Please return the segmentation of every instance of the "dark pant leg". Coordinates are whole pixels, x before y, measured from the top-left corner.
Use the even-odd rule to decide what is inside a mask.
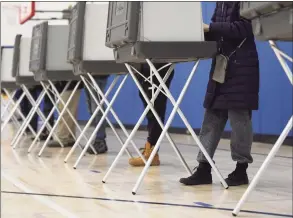
[[[53,108],[53,104],[48,95],[46,94],[44,97],[44,106],[43,110],[44,116],[47,118],[48,117],[50,113]],[[54,122],[54,113],[50,116],[49,123],[53,128]],[[47,129],[45,128],[44,127],[43,134],[49,134]],[[53,94],[49,91],[50,95],[52,98],[53,100],[54,98]]]
[[[35,132],[37,132],[38,126],[38,116],[36,112],[35,112],[32,119],[31,118],[30,124],[32,128],[33,128]],[[23,102],[23,106],[26,114],[27,115],[32,108],[32,106],[30,102],[27,97],[25,97]],[[34,100],[37,100],[38,96],[38,89],[39,88],[36,87],[28,89]],[[29,129],[26,129],[26,131],[29,131]]]
[[[23,92],[22,89],[18,89],[15,94],[14,96],[14,100],[18,101],[17,100],[19,99]]]
[[[151,110],[148,111],[147,117],[148,125],[147,123],[148,133],[148,139],[147,139],[150,144],[154,146],[156,143],[161,134],[162,130],[162,129],[156,119]],[[154,107],[160,118],[163,123],[164,123],[165,119],[165,115],[167,103],[167,98],[164,94],[160,93],[157,97],[154,103]],[[139,76],[139,81],[142,86],[143,89],[146,93],[149,99],[151,99],[152,93],[152,91],[148,88],[152,86],[149,83]],[[150,77],[150,70],[149,66],[145,64],[142,67],[141,73],[146,77]],[[172,80],[174,76],[174,70],[166,82],[166,86],[169,88]],[[159,71],[161,77],[164,78],[169,68],[167,67]],[[147,107],[147,104],[144,99],[141,93],[140,92],[140,97],[143,103],[145,108]],[[153,82],[158,86],[159,86],[159,82],[155,76],[153,78]],[[157,69],[165,65],[163,64],[154,64]]]
[[[97,105],[95,101],[92,97],[88,89],[86,88],[85,87],[85,91],[87,102],[88,108],[91,115],[92,115],[97,107]],[[94,78],[97,84],[103,93],[105,94],[105,89],[107,84],[108,76],[104,76],[98,77],[100,76],[95,76]],[[105,140],[106,138],[106,128],[107,124],[106,120],[104,120],[96,135],[96,140]],[[99,110],[93,122],[95,126],[97,126],[101,119],[103,115],[103,113]],[[101,98],[102,99],[94,89],[90,86],[90,88],[92,92],[95,96],[97,98],[98,102],[101,102]],[[105,103],[103,103],[102,107],[105,112]]]

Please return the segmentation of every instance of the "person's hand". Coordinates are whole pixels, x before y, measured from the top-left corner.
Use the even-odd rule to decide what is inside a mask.
[[[204,23],[203,22],[203,26],[204,32],[209,32],[209,25]]]

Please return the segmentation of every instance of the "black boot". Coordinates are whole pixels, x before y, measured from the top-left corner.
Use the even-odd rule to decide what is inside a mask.
[[[105,140],[103,139],[104,140],[98,139],[96,139],[93,145],[93,146],[95,149],[97,153],[98,154],[102,154],[107,152],[108,150],[107,144]],[[90,147],[88,150],[89,155],[90,154],[94,154],[93,150]]]
[[[211,171],[211,167],[209,163],[200,163],[195,173],[189,177],[187,178],[182,178],[180,179],[180,183],[187,185],[199,185],[208,184],[212,184],[212,178]]]
[[[246,171],[248,167],[248,164],[246,163],[237,163],[236,168],[232,173],[227,176],[229,177],[225,179],[225,180],[229,187],[230,186],[236,186],[245,185],[249,183],[248,177]]]

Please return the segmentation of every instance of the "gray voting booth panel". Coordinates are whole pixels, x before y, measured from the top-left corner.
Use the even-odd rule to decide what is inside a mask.
[[[20,75],[20,67],[21,43],[22,35],[18,35],[20,34],[16,35],[14,43],[13,57],[12,66],[12,74],[15,78],[16,79],[16,83],[20,85],[24,84],[25,85],[28,87],[38,85],[39,83],[35,81],[33,76],[24,76]],[[28,68],[27,71],[29,70]],[[23,68],[22,70],[24,70]]]
[[[138,40],[139,22],[139,18],[140,2],[110,2],[108,9],[108,17],[106,33],[106,46],[113,48],[121,46],[127,43],[133,43]]]
[[[12,75],[12,69],[13,51],[13,46],[1,46],[1,56],[0,65],[1,83],[1,88],[11,89],[15,89],[20,87],[16,84],[15,78]]]
[[[68,32],[69,28],[65,25],[48,25],[48,22],[44,22],[33,27],[32,35],[29,68],[34,74],[36,81],[45,81],[49,80],[54,81],[60,81],[79,80],[79,77],[74,76],[73,71],[72,73],[71,65],[67,63],[66,58],[67,44],[68,36]]]
[[[150,59],[154,62],[178,62],[191,61],[199,59],[211,58],[217,53],[217,46],[216,42],[208,42],[204,41],[202,14],[200,2],[109,2],[106,40],[106,46],[114,49],[114,55],[117,62],[120,63],[130,62],[135,63],[143,63],[146,59]],[[178,17],[174,16],[174,12],[185,11]]]
[[[114,55],[118,63],[144,63],[146,59],[150,59],[155,63],[170,63],[185,62],[192,61],[200,59],[206,59],[214,57],[217,53],[217,42],[135,42],[137,43],[127,45],[114,49]]]
[[[293,39],[293,2],[241,2],[241,9],[240,13],[242,17],[252,20],[252,24],[254,32],[256,39],[264,41],[265,40],[269,40],[292,41]]]
[[[89,72],[94,75],[101,75],[116,74],[125,72],[127,70],[123,64],[117,64],[114,58],[113,52],[107,48],[104,44],[104,36],[103,41],[98,42],[96,41],[87,42],[93,39],[94,40],[100,40],[94,36],[98,35],[101,36],[105,35],[105,28],[102,26],[107,24],[105,23],[100,23],[107,20],[106,13],[108,9],[107,3],[97,4],[86,4],[86,2],[79,2],[72,8],[71,15],[68,46],[67,55],[67,59],[74,67],[74,75],[80,75],[85,74]],[[99,58],[99,55],[93,55],[96,53],[103,53],[103,51],[108,54],[107,58]],[[111,53],[112,58],[109,55],[109,50]]]

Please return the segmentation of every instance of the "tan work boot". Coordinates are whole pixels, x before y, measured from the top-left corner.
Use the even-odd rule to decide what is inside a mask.
[[[153,150],[153,148],[149,142],[147,142],[145,146],[144,150],[142,154],[144,156],[147,161],[151,154],[151,153]],[[130,158],[129,160],[129,164],[133,166],[145,166],[145,165],[143,161],[140,157],[135,157],[137,158]],[[159,166],[160,164],[159,156],[160,155],[156,154],[153,159],[151,165],[152,166]]]

